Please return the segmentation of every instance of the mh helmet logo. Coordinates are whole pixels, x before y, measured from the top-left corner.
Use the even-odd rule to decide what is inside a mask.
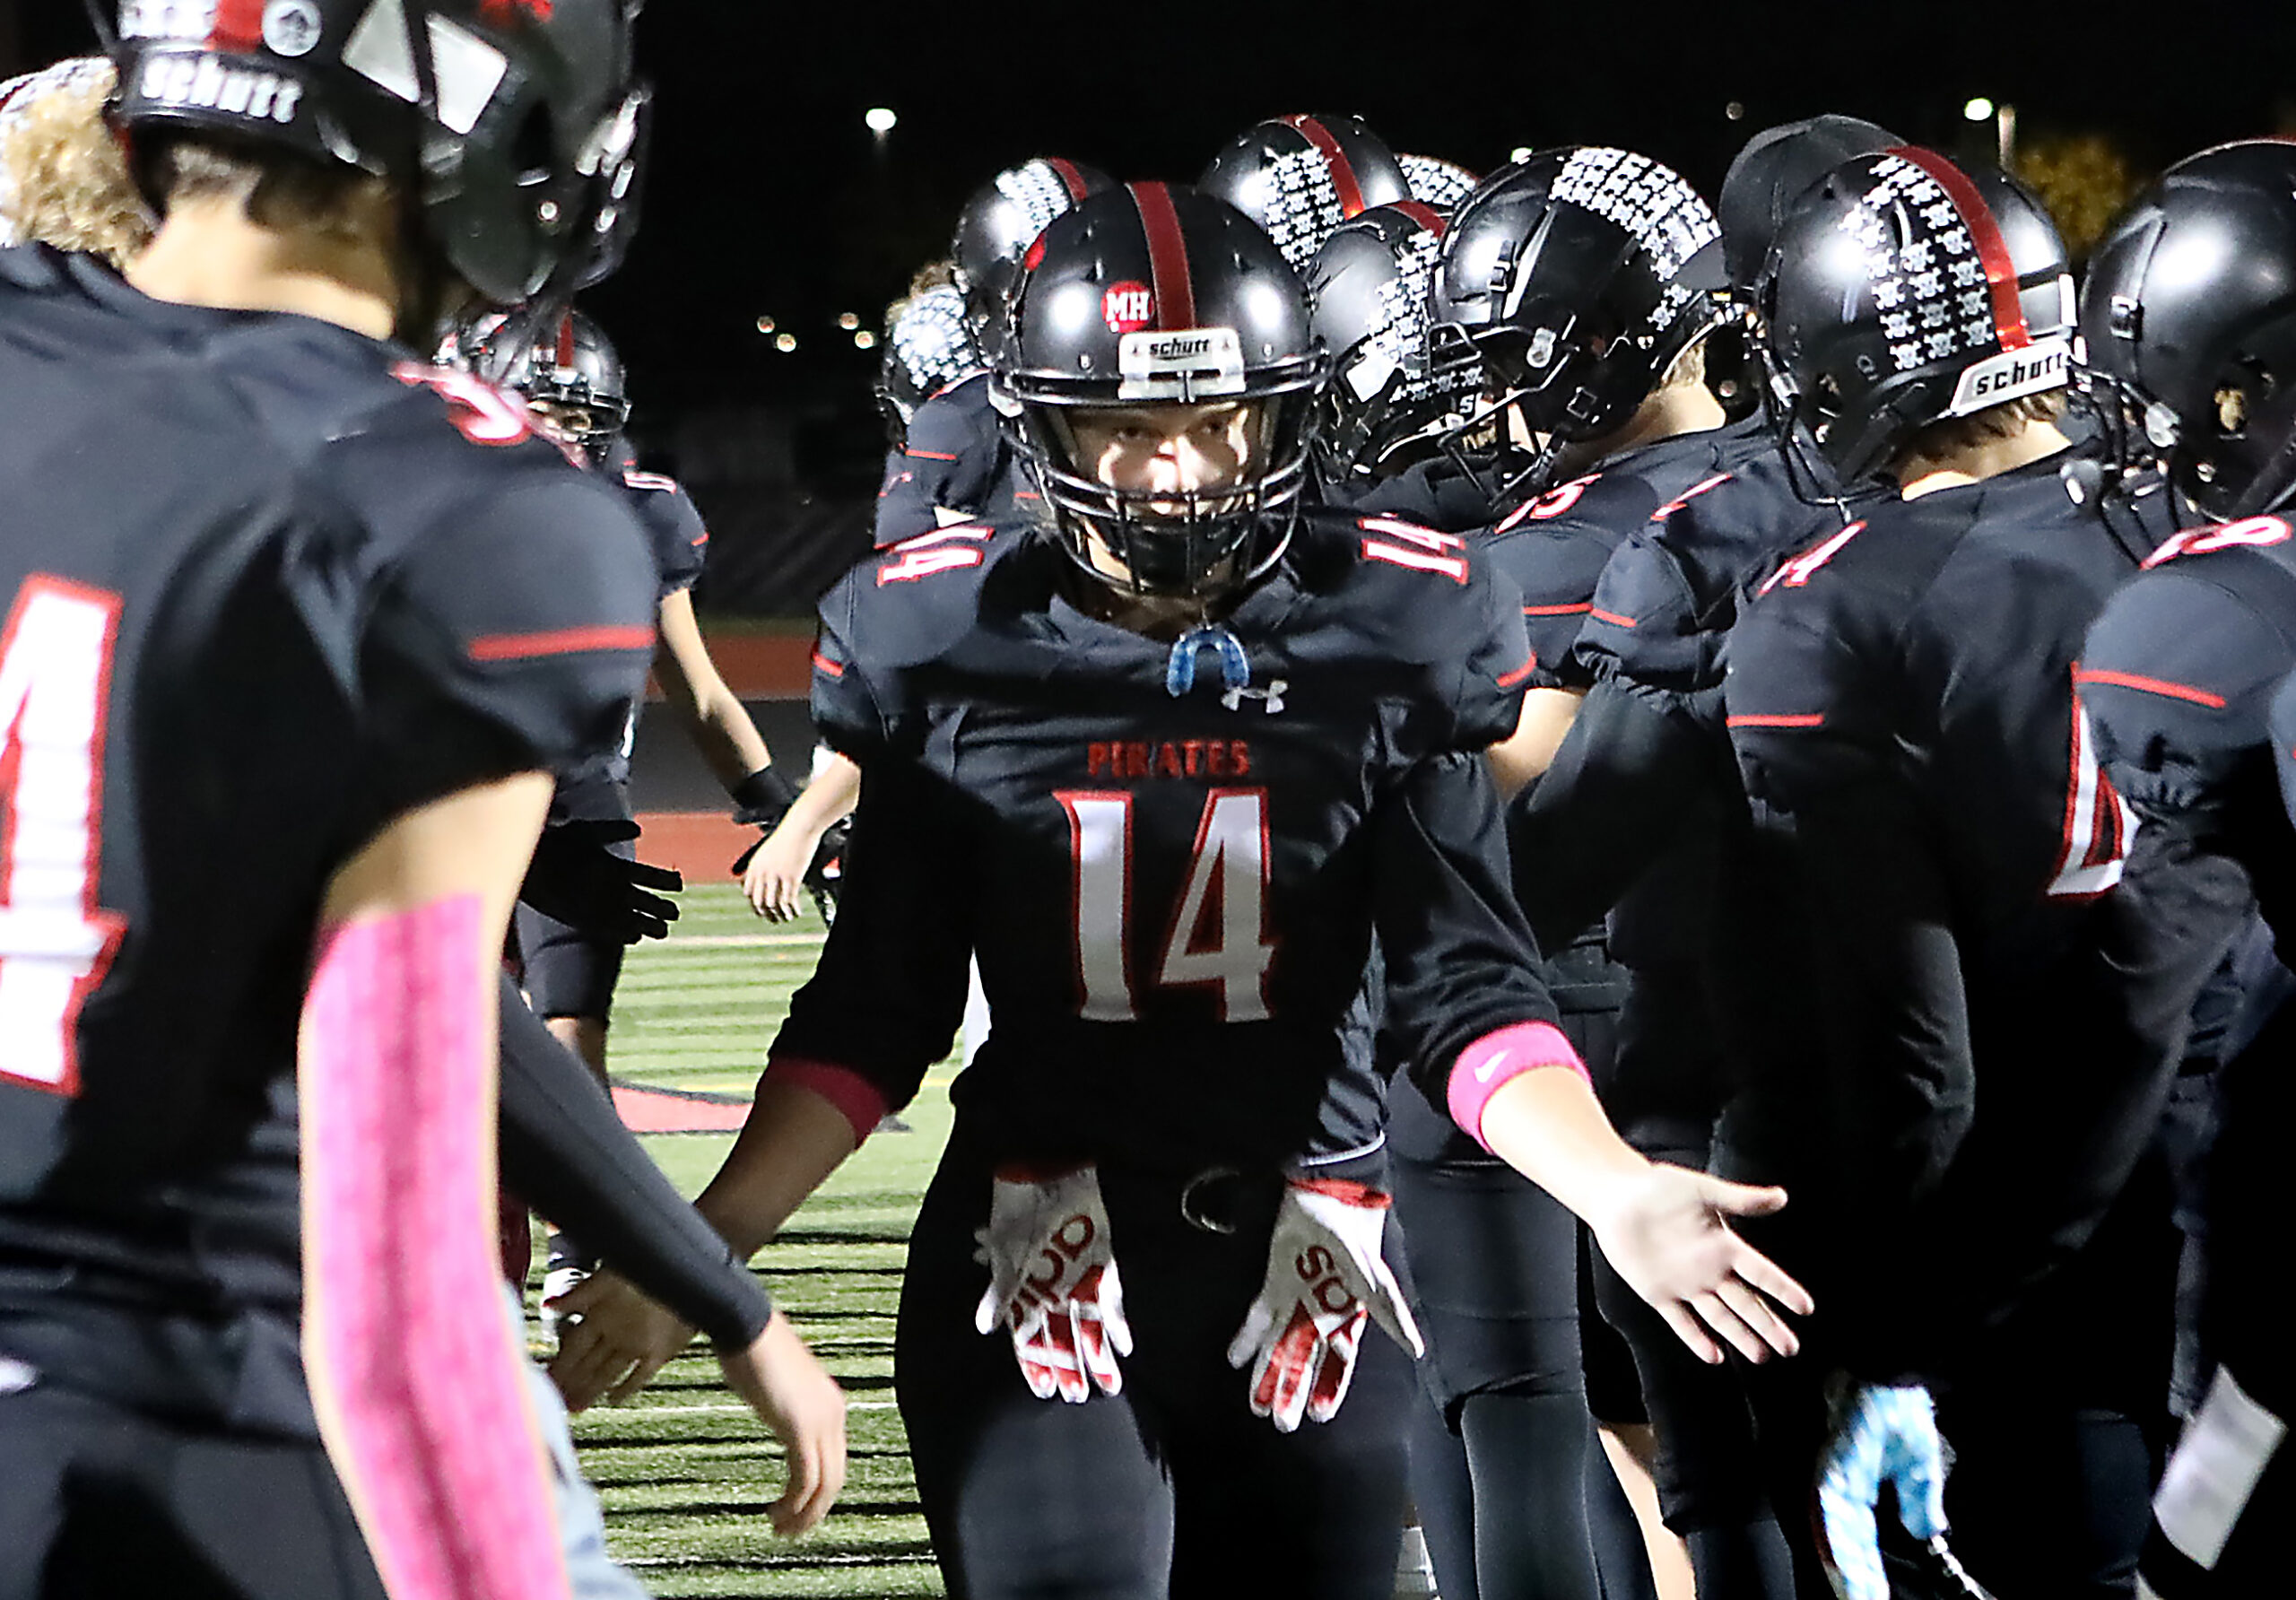
[[[1135,281],[1123,281],[1110,286],[1103,292],[1101,312],[1104,322],[1110,332],[1121,335],[1136,332],[1152,326],[1156,316],[1153,294],[1149,286]]]

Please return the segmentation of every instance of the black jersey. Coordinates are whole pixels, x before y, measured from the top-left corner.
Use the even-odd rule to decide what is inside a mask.
[[[2084,631],[2112,589],[2135,570],[2155,531],[2073,502],[2051,457],[1975,484],[1883,505],[1778,568],[1743,617],[1730,648],[1726,715],[1750,796],[1787,815],[1813,899],[1815,970],[1775,979],[1805,987],[1829,1022],[1833,1068],[1824,1085],[1839,1139],[1837,1180],[1880,1221],[1911,1216],[1940,1271],[1860,1331],[1916,1343],[1968,1331],[2085,1239],[2150,1137],[2193,998],[2238,926],[2243,897],[2224,874],[2193,868],[2177,840],[2133,831],[2134,818],[2100,770],[2074,680]]]
[[[2296,957],[2296,830],[2285,803],[2296,792],[2296,529],[2286,517],[2267,516],[2180,532],[2148,557],[2144,573],[2119,589],[2091,628],[2077,675],[2106,770],[2151,827],[2175,830],[2240,863],[2283,964]],[[2215,1092],[2216,1125],[2202,1195],[2208,1268],[2201,1320],[2212,1352],[2266,1408],[2285,1416],[2294,1402],[2276,1289],[2286,1248],[2281,1221],[2284,1133],[2296,1103],[2287,1055],[2296,1009],[2253,993],[2239,1033],[2260,1032],[2223,1063]]]
[[[1347,498],[1351,507],[1361,514],[1386,515],[1444,532],[1465,533],[1487,527],[1508,508],[1493,500],[1508,470],[1501,461],[1487,451],[1456,458],[1447,454],[1432,457]]]
[[[639,470],[628,440],[618,439],[599,467],[602,476],[622,491],[643,534],[655,572],[657,600],[690,589],[702,574],[709,543],[708,531],[693,502],[675,478]],[[628,815],[627,793],[639,704],[635,698],[627,705],[611,742],[578,754],[571,766],[559,772],[560,785],[551,814],[553,824],[565,820]]]
[[[874,538],[880,549],[934,530],[941,524],[935,509],[972,516],[1003,517],[1011,496],[1022,486],[990,399],[988,374],[978,371],[952,384],[920,403],[909,423],[904,444],[889,452],[878,499]]]
[[[297,317],[192,309],[145,300],[83,257],[0,251],[0,590],[11,610],[0,657],[8,908],[0,920],[0,1344],[63,1381],[257,1427],[309,1430],[297,1350],[300,1262],[294,1080],[298,1019],[325,883],[395,815],[478,782],[552,765],[608,737],[650,651],[652,577],[622,500],[528,433],[522,410],[491,388],[340,327]],[[132,1313],[161,1321],[140,1335],[110,1320]]]
[[[1761,419],[1678,437],[1622,458],[1554,519],[1561,538],[1587,560],[1611,546],[1583,600],[1553,595],[1557,637],[1576,624],[1568,671],[1557,679],[1595,686],[1584,733],[1570,741],[1535,791],[1517,807],[1513,829],[1522,865],[1518,881],[1536,935],[1549,944],[1603,917],[1670,849],[1692,855],[1640,891],[1616,920],[1612,948],[1632,965],[1692,955],[1713,864],[1704,858],[1718,813],[1736,810],[1737,781],[1720,715],[1723,660],[1741,593],[1786,553],[1803,548],[1839,514],[1806,500]],[[1584,582],[1573,560],[1569,582]]]
[[[690,496],[674,478],[638,469],[635,454],[626,439],[617,439],[600,470],[626,492],[645,535],[656,569],[657,598],[690,589],[701,578],[709,541],[707,528]]]
[[[2268,712],[2278,686],[2296,666],[2296,535],[2283,517],[2261,517],[2178,533],[2145,560],[2144,571],[2115,594],[2090,630],[2077,675],[2106,771],[2138,812],[2186,829],[2242,861],[2275,928],[2296,930],[2296,839],[2284,822]]]
[[[1463,1046],[1496,1026],[1552,1015],[1506,887],[1495,802],[1476,752],[1514,727],[1527,653],[1514,595],[1461,540],[1382,519],[1310,513],[1278,568],[1239,600],[1222,627],[1239,648],[1225,663],[1209,643],[1196,656],[1096,619],[1073,603],[1074,565],[1040,534],[973,526],[927,535],[857,568],[823,601],[814,715],[830,741],[862,763],[865,777],[839,916],[815,978],[796,998],[775,1052],[854,1068],[901,1104],[946,1046],[962,1004],[966,954],[976,952],[996,1027],[954,1091],[961,1106],[1018,1152],[1110,1157],[1163,1170],[1277,1162],[1312,1145],[1326,1083],[1343,1068],[1344,1019],[1377,923],[1392,1013],[1412,1022],[1412,1061],[1439,1081]],[[1175,694],[1184,660],[1195,661],[1194,684]]]
[[[1625,454],[1506,511],[1477,542],[1486,557],[1518,585],[1536,664],[1530,681],[1535,686],[1586,689],[1595,680],[1574,653],[1579,633],[1594,614],[1596,596],[1604,570],[1623,542],[1678,500],[1686,502],[1728,475],[1718,461],[1715,434],[1693,433],[1661,440]]]

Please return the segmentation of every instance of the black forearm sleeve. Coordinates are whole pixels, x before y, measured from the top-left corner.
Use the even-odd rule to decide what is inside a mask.
[[[1557,1022],[1557,1013],[1540,970],[1536,950],[1509,888],[1505,837],[1495,792],[1481,757],[1451,755],[1423,762],[1382,800],[1374,819],[1378,931],[1385,963],[1389,1025],[1405,1068],[1434,1107],[1447,1104],[1448,1074],[1461,1050],[1485,1034],[1521,1022]]]
[[[752,1341],[770,1319],[771,1305],[760,1283],[647,1156],[584,1065],[556,1040],[521,999],[507,973],[500,981],[500,1161],[505,1182],[535,1208],[594,1247],[606,1263],[681,1317],[695,1325],[720,1350],[740,1349]]]
[[[1648,867],[1665,855],[1695,806],[1686,802],[1709,788],[1716,759],[1702,744],[1702,734],[1685,717],[1671,715],[1654,700],[1612,682],[1589,691],[1550,769],[1510,809],[1508,826],[1516,894],[1541,950],[1559,951],[1608,913]]]

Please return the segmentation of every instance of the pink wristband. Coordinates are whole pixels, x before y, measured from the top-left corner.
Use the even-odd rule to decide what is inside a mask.
[[[851,1126],[857,1148],[875,1128],[891,1108],[883,1091],[864,1075],[848,1067],[793,1057],[771,1057],[762,1082],[804,1088],[829,1100]]]
[[[1543,1022],[1511,1024],[1481,1037],[1460,1052],[1447,1080],[1447,1107],[1456,1124],[1488,1150],[1480,1127],[1488,1101],[1502,1086],[1525,1072],[1551,1067],[1567,1068],[1586,1079],[1587,1069],[1569,1039],[1555,1026]]]

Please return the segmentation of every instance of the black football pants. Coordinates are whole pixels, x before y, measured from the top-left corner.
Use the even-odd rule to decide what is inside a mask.
[[[973,1316],[989,1277],[974,1257],[974,1231],[987,1223],[993,1174],[961,1122],[912,1232],[895,1347],[898,1395],[935,1553],[952,1600],[1161,1600],[1260,1594],[1385,1600],[1393,1591],[1405,1499],[1406,1418],[1413,1398],[1409,1357],[1375,1326],[1367,1332],[1352,1389],[1335,1419],[1284,1435],[1248,1410],[1248,1374],[1229,1367],[1224,1352],[1262,1283],[1280,1187],[1274,1179],[1221,1184],[1230,1235],[1205,1231],[1179,1214],[1181,1180],[1102,1168],[1100,1178],[1135,1351],[1122,1361],[1123,1393],[1077,1404],[1035,1398],[1020,1376],[1006,1332],[976,1333]]]
[[[385,1594],[334,1471],[319,1443],[219,1431],[208,1426],[172,1422],[43,1383],[0,1397],[0,1600],[382,1600]]]

